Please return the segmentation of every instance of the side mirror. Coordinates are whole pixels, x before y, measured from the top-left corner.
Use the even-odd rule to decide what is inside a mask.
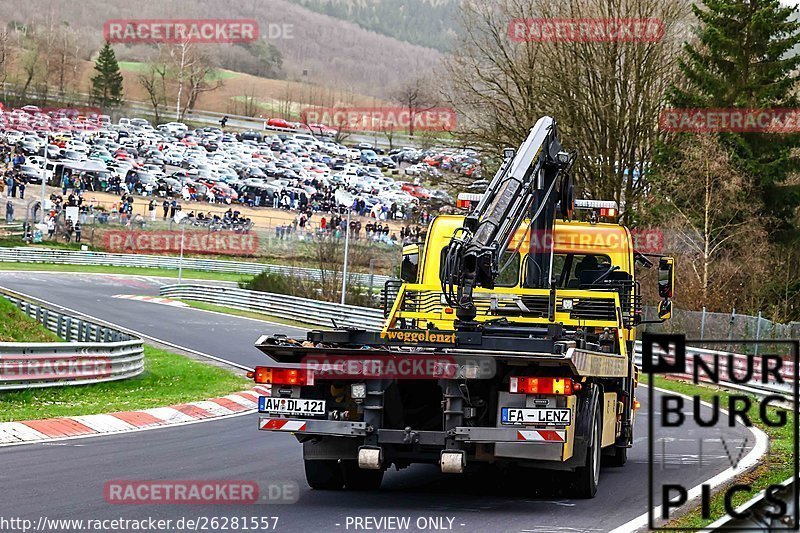
[[[659,259],[658,276],[658,291],[659,295],[663,300],[659,303],[657,311],[659,319],[663,321],[671,318],[672,312],[672,303],[671,299],[674,294],[675,268],[674,270],[675,262],[673,257],[663,257]]]
[[[670,320],[672,313],[672,303],[670,299],[665,299],[660,302],[659,303],[657,311],[658,316],[660,320]]]
[[[673,257],[662,257],[659,262],[658,273],[658,291],[660,298],[669,299],[673,298],[674,292],[675,273],[674,270],[675,262]]]

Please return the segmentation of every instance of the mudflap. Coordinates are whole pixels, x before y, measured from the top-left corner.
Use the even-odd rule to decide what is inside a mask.
[[[586,462],[586,454],[591,444],[592,426],[593,418],[592,408],[596,400],[600,406],[600,399],[601,391],[599,386],[592,384],[586,394],[583,394],[578,397],[578,404],[576,408],[576,419],[574,431],[574,435],[573,456],[565,462],[565,466],[572,467],[582,467]]]
[[[322,460],[327,459],[356,460],[358,456],[358,449],[363,443],[363,438],[337,437],[322,437],[320,438],[314,438],[303,441],[303,455],[304,459]]]

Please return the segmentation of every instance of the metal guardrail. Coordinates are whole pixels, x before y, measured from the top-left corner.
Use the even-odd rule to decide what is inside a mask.
[[[797,530],[798,524],[794,522],[796,511],[795,507],[797,486],[797,481],[793,476],[780,484],[781,488],[774,493],[772,502],[766,499],[766,492],[762,491],[753,498],[736,509],[737,514],[744,515],[744,517],[737,518],[731,515],[726,516],[714,522],[704,529],[714,531],[784,531]],[[782,518],[771,518],[767,513],[776,511],[775,499],[779,499],[786,504],[786,512]]]
[[[15,390],[55,386],[89,384],[124,379],[140,375],[144,370],[143,340],[108,326],[98,324],[33,303],[10,291],[0,288],[0,295],[10,301],[27,315],[37,321],[67,342],[33,343],[0,342],[0,390]]]
[[[782,384],[771,382],[764,383],[755,379],[744,384],[736,383],[721,379],[720,384],[728,388],[746,392],[761,397],[777,394],[782,395],[789,401],[792,397],[792,387],[793,373],[791,368],[783,367],[781,373],[786,382]],[[694,358],[698,357],[708,364],[710,368],[714,368],[714,357],[732,355],[734,364],[737,369],[745,369],[748,356],[724,351],[718,351],[695,347],[686,346],[687,358],[687,370],[690,374],[680,374],[675,376],[692,379],[693,362]],[[635,361],[641,366],[642,360],[642,350],[641,341],[636,341]],[[699,372],[698,377],[700,382],[714,383],[703,374]],[[760,356],[754,356],[757,363],[756,367],[760,367]]]
[[[17,247],[15,248],[0,248],[0,262],[38,263],[153,268],[175,270],[179,269],[180,257],[137,254],[119,254],[102,252],[44,249],[46,248]],[[183,269],[188,270],[256,275],[266,271],[291,276],[298,276],[316,280],[320,279],[321,274],[318,269],[268,264],[263,263],[209,259],[183,258]],[[362,273],[349,274],[355,282],[369,286],[371,277],[373,285],[382,286],[389,277],[384,275],[373,275]]]
[[[319,326],[325,326],[358,327],[374,330],[381,330],[384,320],[382,310],[314,300],[279,294],[217,286],[193,284],[175,284],[161,287],[159,293],[163,297],[194,300],[247,311],[259,312],[273,316]]]

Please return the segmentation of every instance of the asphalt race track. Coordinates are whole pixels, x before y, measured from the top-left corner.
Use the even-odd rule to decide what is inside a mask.
[[[389,471],[379,493],[311,491],[305,484],[300,445],[289,435],[256,431],[256,414],[184,426],[117,435],[2,448],[0,516],[29,518],[36,523],[43,514],[49,519],[179,518],[277,516],[277,531],[354,531],[347,517],[410,517],[413,532],[418,518],[444,518],[442,527],[458,531],[609,531],[647,512],[647,391],[642,386],[638,394],[643,407],[637,416],[636,443],[624,468],[603,470],[597,497],[591,500],[571,500],[554,491],[547,475],[513,472],[480,471],[460,476],[442,476],[434,466],[417,465],[399,472]],[[302,336],[303,330],[241,318],[114,297],[119,294],[157,295],[159,285],[175,281],[141,277],[18,272],[1,272],[0,285],[81,312],[172,343],[249,366],[264,360],[252,344],[261,334],[278,332]],[[258,483],[293,482],[299,486],[299,499],[292,505],[111,505],[104,500],[104,485],[111,480],[189,480],[252,480]],[[724,438],[735,459],[743,442],[746,453],[755,444],[752,434],[743,427],[702,429],[688,424],[667,435],[656,473],[691,487],[732,466],[720,440]],[[704,439],[702,453],[698,448],[699,439]]]

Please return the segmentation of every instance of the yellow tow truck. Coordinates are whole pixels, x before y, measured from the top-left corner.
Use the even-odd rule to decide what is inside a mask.
[[[612,202],[574,199],[570,169],[576,156],[563,150],[554,119],[542,117],[518,150],[505,150],[504,161],[483,195],[472,198],[468,215],[439,215],[429,225],[426,242],[404,246],[400,280],[387,282],[384,292],[386,321],[381,332],[353,329],[309,332],[305,340],[263,335],[256,344],[273,362],[253,370],[253,379],[269,391],[259,399],[259,430],[291,432],[303,445],[307,481],[313,489],[378,489],[386,469],[418,463],[438,463],[443,473],[458,474],[477,463],[561,470],[566,488],[579,497],[593,497],[597,491],[601,465],[623,467],[632,444],[638,372],[634,359],[635,327],[643,321],[635,264],[651,268],[655,263],[634,249],[630,230],[617,223],[617,206]],[[674,282],[674,260],[658,256],[659,321],[670,319]],[[575,220],[581,212],[588,220]]]

